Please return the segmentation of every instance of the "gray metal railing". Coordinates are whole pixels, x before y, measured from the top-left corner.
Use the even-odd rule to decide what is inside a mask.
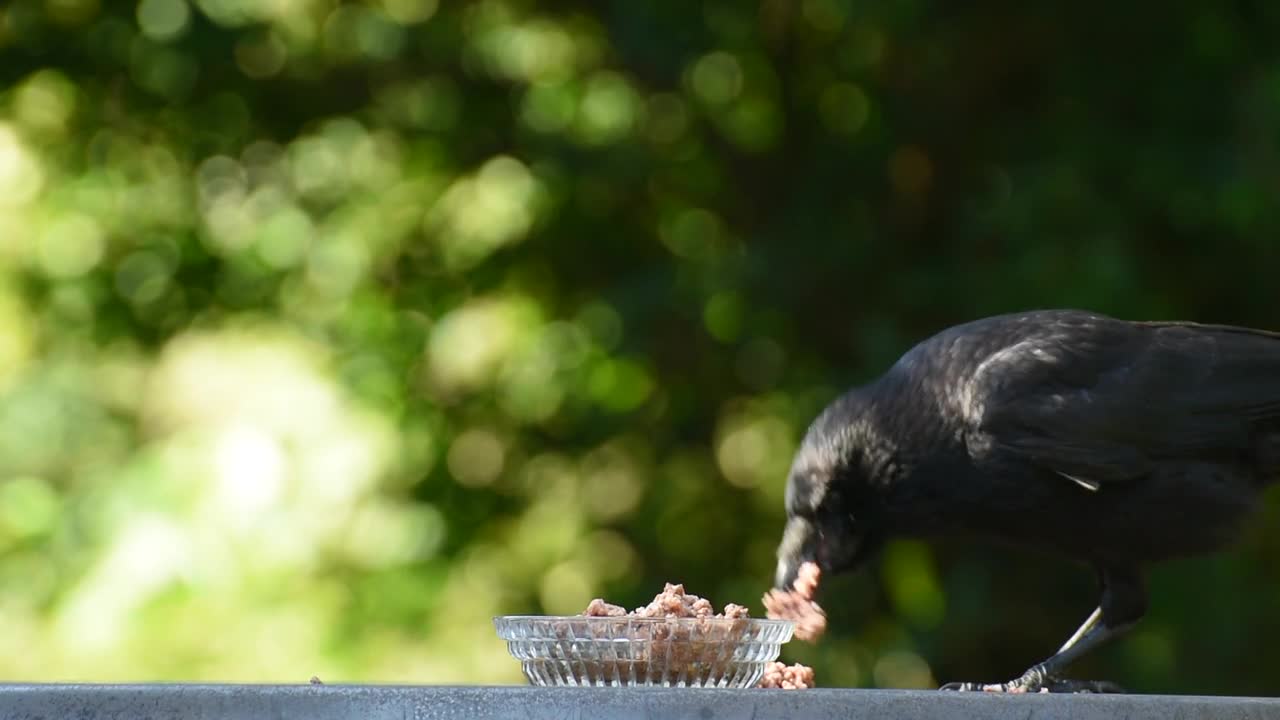
[[[1138,695],[1041,695],[1003,696],[968,693],[834,689],[803,690],[549,689],[526,687],[334,685],[200,685],[178,684],[115,685],[0,684],[0,717],[4,720],[233,720],[267,718],[275,720],[581,720],[708,720],[729,718],[831,720],[971,720],[984,719],[1003,720],[1097,720],[1117,718],[1164,720],[1280,720],[1280,699],[1259,698]]]

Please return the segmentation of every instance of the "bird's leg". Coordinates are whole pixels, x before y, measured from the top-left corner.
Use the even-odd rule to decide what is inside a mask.
[[[1099,605],[1076,631],[1057,651],[1059,654],[1065,652],[1074,646],[1088,633],[1097,627],[1102,615],[1102,609]]]
[[[1060,675],[1074,661],[1131,628],[1145,612],[1146,598],[1140,575],[1132,571],[1119,572],[1108,570],[1100,573],[1103,585],[1103,592],[1100,605],[1054,655],[1029,669],[1020,677],[1009,682],[990,685],[978,683],[949,683],[940,689],[947,690],[1008,692],[1014,693],[1035,692],[1045,689],[1072,692],[1120,692],[1120,688],[1113,683],[1063,680]]]

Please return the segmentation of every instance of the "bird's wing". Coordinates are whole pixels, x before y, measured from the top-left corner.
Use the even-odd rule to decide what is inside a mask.
[[[1157,460],[1173,458],[1237,457],[1251,448],[1255,423],[1280,418],[1280,335],[1227,327],[1165,323],[1129,323],[1098,318],[1087,321],[1055,324],[1015,339],[986,357],[964,389],[972,429],[971,448],[980,453],[1001,453],[1025,459],[1088,486],[1143,476]]]

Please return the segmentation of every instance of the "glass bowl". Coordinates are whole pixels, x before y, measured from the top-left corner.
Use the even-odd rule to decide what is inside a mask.
[[[504,616],[493,618],[499,637],[507,642],[509,653],[521,663],[525,677],[534,686],[586,686],[609,687],[636,686],[745,688],[757,685],[768,663],[777,659],[782,645],[791,639],[794,627],[792,621],[743,618],[660,618],[569,616]]]

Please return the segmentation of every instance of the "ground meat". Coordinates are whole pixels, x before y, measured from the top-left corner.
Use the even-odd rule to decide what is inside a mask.
[[[769,618],[790,620],[795,623],[795,637],[810,642],[816,641],[825,631],[827,622],[826,614],[813,600],[820,578],[820,570],[817,565],[811,562],[803,563],[790,591],[770,590],[762,599]]]
[[[618,617],[627,615],[627,611],[623,607],[607,603],[603,599],[597,598],[592,600],[586,609],[583,615],[594,617]]]
[[[815,562],[805,562],[799,568],[796,579],[793,583],[794,589],[808,599],[812,600],[816,592],[819,583],[821,571]]]
[[[714,615],[714,608],[710,601],[704,598],[699,598],[690,606],[693,612],[695,617],[710,617]]]
[[[709,600],[686,592],[683,585],[667,583],[649,604],[628,613],[623,607],[611,604],[600,598],[593,599],[580,617],[617,619],[617,626],[595,626],[569,618],[557,626],[557,635],[564,644],[556,652],[567,660],[580,652],[579,644],[602,635],[630,641],[627,646],[613,646],[617,659],[578,661],[578,672],[583,674],[588,684],[608,684],[616,679],[656,683],[665,677],[691,684],[715,684],[734,671],[734,647],[748,627],[749,613],[746,607],[730,603],[718,614]],[[546,662],[549,670],[563,659],[551,656]],[[694,623],[678,623],[673,621],[691,619]]]
[[[799,664],[789,666],[781,662],[771,662],[766,668],[763,676],[757,686],[761,688],[792,689],[804,689],[816,687],[813,668]]]
[[[710,600],[685,592],[684,585],[667,583],[662,591],[646,606],[636,609],[630,615],[647,618],[713,618],[724,617],[734,619],[746,618],[750,615],[745,607],[730,603],[726,605],[723,613],[717,614]],[[586,614],[591,615],[591,610],[597,602],[605,606],[622,610],[621,607],[609,605],[602,600],[598,599],[592,601]],[[628,614],[624,611],[617,613],[609,612],[610,616]]]

